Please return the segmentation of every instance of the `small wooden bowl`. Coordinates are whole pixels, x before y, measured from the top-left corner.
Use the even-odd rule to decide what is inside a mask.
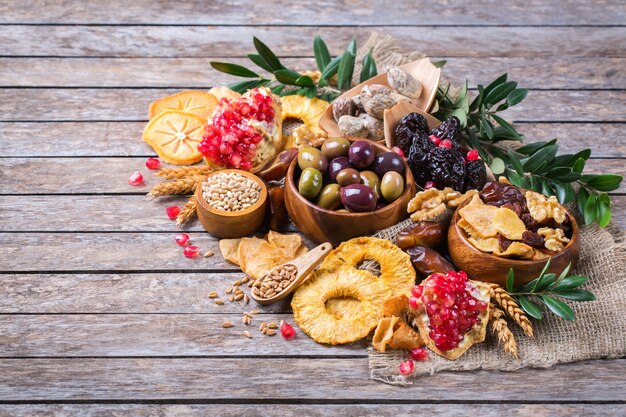
[[[330,242],[335,246],[346,240],[354,237],[368,235],[374,232],[391,226],[408,217],[407,209],[408,203],[415,193],[415,183],[410,169],[405,160],[405,189],[401,196],[390,204],[372,212],[353,213],[328,210],[318,206],[305,198],[300,194],[294,181],[294,177],[297,167],[297,159],[290,164],[285,180],[285,199],[286,207],[290,217],[298,229],[316,242]],[[391,150],[376,142],[369,141],[377,154]],[[347,138],[351,142],[365,139],[355,138]]]
[[[430,108],[435,98],[441,74],[441,69],[436,67],[431,63],[429,58],[424,58],[399,66],[399,67],[406,71],[423,84],[420,96],[416,100],[419,108],[426,111]],[[322,114],[319,121],[319,125],[328,133],[329,137],[341,137],[343,136],[333,116],[332,106],[329,106]],[[387,78],[387,73],[383,73],[361,83],[341,95],[341,97],[346,97],[351,98],[359,94],[365,85],[378,84],[389,86]]]
[[[471,279],[495,283],[505,287],[509,271],[512,267],[515,272],[515,286],[526,284],[538,276],[548,260],[519,260],[500,257],[480,251],[468,241],[463,230],[457,224],[460,218],[459,209],[469,203],[467,202],[457,208],[453,215],[448,232],[448,247],[452,260],[458,269],[466,272]],[[579,229],[575,218],[567,211],[572,227],[572,236],[570,241],[562,251],[553,256],[548,271],[559,274],[570,262],[575,267],[579,259],[580,251]]]
[[[216,174],[234,172],[251,179],[261,186],[261,188],[259,200],[250,207],[243,210],[231,212],[216,209],[210,206],[203,197],[202,186],[202,182],[198,184],[195,192],[195,196],[197,201],[197,212],[199,220],[207,232],[219,238],[237,238],[249,235],[258,230],[263,223],[267,205],[267,198],[268,194],[266,185],[259,177],[246,171],[235,169],[228,169],[211,172],[207,177],[207,179]]]

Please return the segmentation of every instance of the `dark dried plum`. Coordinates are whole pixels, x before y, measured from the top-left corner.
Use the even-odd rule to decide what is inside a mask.
[[[464,191],[471,189],[479,189],[485,184],[487,179],[487,175],[485,165],[482,160],[479,159],[477,160],[467,162],[466,167],[466,179],[465,184]]]
[[[423,150],[419,145],[419,141],[414,141],[410,147],[407,157],[407,162],[415,180],[420,186],[424,186],[426,182],[430,180],[430,169],[428,161],[428,153]]]
[[[430,134],[434,135],[443,140],[448,139],[453,141],[454,143],[459,144],[461,139],[460,128],[460,123],[459,119],[455,116],[450,116],[436,128],[431,131]]]
[[[430,150],[428,157],[428,162],[431,172],[431,179],[436,185],[437,189],[442,189],[446,187],[450,187],[458,191],[462,191],[465,180],[466,171],[464,158],[460,152],[442,147],[438,147]]]
[[[410,147],[413,142],[415,136],[423,136],[427,137],[429,131],[427,122],[424,116],[414,112],[407,115],[399,121],[395,129],[395,142],[397,146],[401,148],[405,155],[408,155]]]

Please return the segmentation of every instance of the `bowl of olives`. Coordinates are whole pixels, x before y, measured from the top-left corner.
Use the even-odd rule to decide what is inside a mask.
[[[335,246],[345,240],[359,236],[367,235],[390,226],[406,218],[408,202],[415,192],[415,185],[411,171],[402,157],[388,148],[376,142],[358,138],[332,138],[325,141],[320,148],[307,147],[299,150],[298,158],[293,160],[289,167],[285,180],[285,204],[290,217],[298,229],[317,242],[330,242]]]

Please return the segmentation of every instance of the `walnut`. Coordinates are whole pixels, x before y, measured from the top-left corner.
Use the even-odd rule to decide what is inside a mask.
[[[469,199],[474,195],[478,193],[477,189],[472,189],[463,194],[448,187],[444,189],[445,194],[446,206],[453,209],[459,206]],[[450,190],[447,193],[446,190]]]
[[[384,122],[381,120],[375,118],[366,113],[358,115],[360,116],[357,116],[365,121],[365,126],[368,131],[368,138],[374,140],[378,141],[384,139]]]
[[[401,94],[410,98],[416,99],[420,96],[422,89],[421,83],[410,74],[398,67],[394,66],[389,68],[387,75],[388,81],[391,87]]]
[[[344,97],[339,97],[334,101],[332,105],[333,115],[334,119],[338,122],[341,116],[347,115],[350,116],[355,116],[357,113],[357,108],[355,103],[350,98]]]
[[[566,213],[564,208],[559,203],[555,196],[551,196],[547,199],[545,195],[530,191],[526,191],[525,196],[528,209],[533,219],[538,222],[542,222],[552,218],[558,223],[563,223],[566,219]]]
[[[559,228],[555,229],[547,227],[542,228],[538,229],[537,233],[544,238],[544,244],[545,248],[552,251],[557,252],[561,251],[570,240],[570,239],[565,236],[563,230]]]
[[[446,208],[445,199],[445,192],[432,188],[427,190],[419,192],[409,202],[407,210],[411,215],[411,219],[414,221],[436,221],[439,219],[444,219],[450,211]]]
[[[299,126],[293,130],[292,135],[294,138],[294,143],[297,148],[308,147],[316,147],[320,146],[327,137],[326,133],[314,134],[309,127],[303,124]]]
[[[366,137],[368,133],[364,120],[357,117],[345,115],[340,117],[338,122],[339,128],[342,134],[347,136],[362,137]]]

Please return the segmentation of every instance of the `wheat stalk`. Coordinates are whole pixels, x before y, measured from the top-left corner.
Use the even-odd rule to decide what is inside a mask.
[[[152,188],[148,194],[148,196],[156,197],[168,195],[176,195],[193,193],[198,183],[206,178],[201,175],[197,175],[176,179],[172,181],[163,182],[152,187]]]
[[[190,176],[197,175],[206,175],[215,170],[211,166],[207,165],[200,165],[198,166],[186,166],[175,168],[163,168],[156,172],[156,175],[163,177],[166,179],[178,179]]]
[[[196,201],[195,195],[191,195],[185,204],[176,219],[176,224],[180,227],[196,215],[197,199]]]
[[[503,317],[505,315],[504,311],[500,309],[493,304],[490,304],[489,322],[490,322],[492,331],[498,338],[498,343],[503,345],[504,351],[509,353],[518,360],[517,343],[514,336],[510,330],[506,321]]]
[[[532,325],[529,319],[523,310],[519,306],[510,294],[498,284],[490,283],[490,294],[493,299],[495,299],[498,304],[522,329],[527,337],[534,337]]]

